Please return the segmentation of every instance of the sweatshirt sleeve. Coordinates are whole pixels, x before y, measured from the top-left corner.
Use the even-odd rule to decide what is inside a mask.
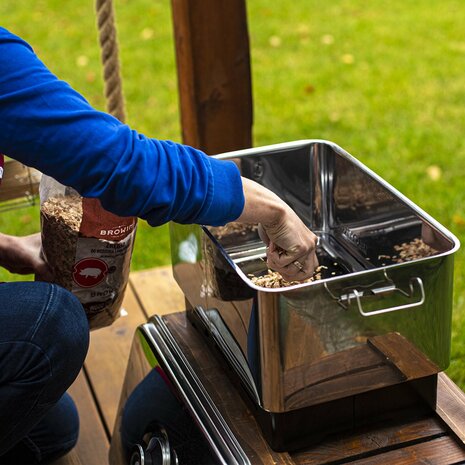
[[[84,197],[98,197],[106,209],[121,216],[137,216],[147,220],[153,227],[171,220],[181,223],[192,223],[218,225],[237,219],[245,206],[240,174],[234,163],[208,157],[203,152],[181,144],[149,138],[133,130],[110,115],[93,109],[83,97],[49,71],[26,42],[0,27],[0,152],[5,154],[54,178],[63,184],[73,187]]]

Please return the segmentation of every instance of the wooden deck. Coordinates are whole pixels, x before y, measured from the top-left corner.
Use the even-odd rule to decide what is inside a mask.
[[[132,273],[123,305],[129,315],[121,318],[110,327],[92,332],[89,352],[83,370],[69,391],[78,405],[81,422],[80,438],[76,448],[65,457],[55,462],[54,465],[107,465],[110,437],[115,419],[131,343],[135,328],[146,320],[149,315],[158,314],[165,314],[182,310],[185,304],[184,297],[172,276],[171,267],[162,267],[151,270]]]
[[[79,408],[81,420],[81,433],[77,448],[53,465],[108,465],[108,454],[109,446],[134,329],[151,315],[172,313],[182,311],[185,304],[184,297],[172,276],[170,266],[131,274],[129,287],[123,305],[129,314],[110,327],[92,332],[90,350],[83,370],[70,390]],[[441,465],[465,463],[465,394],[456,387],[446,375],[440,373],[438,383],[438,403],[437,414],[432,413],[430,418],[409,422],[397,427],[383,425],[370,431],[342,435],[306,451],[290,455],[274,453],[263,445],[263,453],[258,454],[260,464],[310,465],[343,463],[384,464],[409,464],[424,463]],[[258,440],[258,433],[255,424],[246,425],[247,421],[253,422],[250,415],[244,415],[246,410],[238,397],[234,402],[224,405],[226,417],[240,419],[239,428],[236,432],[240,437],[243,429],[256,432],[253,436]],[[212,396],[219,395],[217,402],[221,403],[222,399],[236,396],[226,379],[217,377],[222,368],[218,365],[215,374]],[[189,346],[195,346],[196,335],[192,333],[189,340]],[[220,392],[222,381],[228,396]],[[212,357],[207,366],[213,367],[215,362]],[[202,351],[203,362],[208,355]],[[174,321],[182,317],[173,314]],[[209,380],[205,378],[204,382],[208,385]]]

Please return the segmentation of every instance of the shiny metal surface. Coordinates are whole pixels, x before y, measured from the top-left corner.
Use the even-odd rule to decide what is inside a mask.
[[[144,403],[136,408],[140,411],[154,412],[152,418],[150,412],[146,418],[140,418],[141,425],[147,432],[139,439],[142,444],[135,448],[129,462],[125,458],[125,454],[121,439],[121,427],[124,415],[124,409],[132,395],[149,377],[154,369],[160,374],[168,387],[187,410],[198,428],[201,439],[193,444],[194,449],[191,454],[183,449],[183,459],[179,459],[179,465],[198,465],[200,459],[204,465],[249,465],[250,462],[244,451],[196,375],[161,317],[154,316],[146,324],[139,326],[135,333],[129,359],[109,455],[111,465],[123,465],[139,461],[141,465],[147,463],[177,465],[179,451],[174,449],[166,431],[157,416],[157,402],[156,391],[144,390],[146,396],[137,395],[136,400]],[[179,412],[173,411],[173,417],[179,416]],[[184,425],[180,425],[180,432]],[[151,396],[152,391],[155,395]]]
[[[460,243],[451,233],[381,178],[335,144],[326,141],[310,140],[235,152],[217,157],[236,161],[244,176],[251,178],[271,189],[287,202],[319,237],[318,255],[320,263],[327,266],[321,281],[274,289],[262,288],[252,283],[251,277],[266,273],[264,245],[254,230],[219,237],[214,229],[171,224],[171,245],[174,276],[191,304],[216,319],[220,318],[230,334],[223,341],[230,340],[231,351],[240,350],[250,372],[241,378],[263,409],[273,412],[284,412],[318,403],[324,398],[320,394],[341,375],[341,365],[346,366],[355,348],[373,347],[372,340],[381,341],[397,337],[403,347],[411,347],[413,352],[422,354],[428,367],[425,372],[444,370],[449,365],[453,279],[453,255]],[[434,256],[398,263],[385,258],[394,254],[394,246],[420,238],[438,251]],[[357,392],[375,388],[362,380]],[[325,401],[343,396],[345,392],[336,390]],[[333,368],[327,366],[329,360],[335,360]],[[212,318],[207,325],[217,327]]]
[[[178,393],[203,432],[219,463],[226,465],[249,465],[250,463],[244,451],[220,413],[190,365],[161,317],[155,316],[141,328],[150,345],[155,348],[159,359],[171,381],[176,387]]]
[[[177,458],[175,452],[171,449],[167,432],[163,427],[158,427],[155,431],[148,433],[144,439],[147,445],[145,450],[140,444],[136,444],[134,452],[130,460],[130,465],[177,465]]]

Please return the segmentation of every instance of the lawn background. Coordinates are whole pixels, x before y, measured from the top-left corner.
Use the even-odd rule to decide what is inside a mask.
[[[308,138],[321,138],[336,142],[379,174],[453,232],[463,241],[465,237],[465,86],[465,30],[461,19],[465,17],[465,2],[458,0],[392,0],[388,1],[336,0],[329,2],[313,0],[247,0],[251,45],[254,103],[254,142],[255,146]],[[133,128],[153,137],[180,141],[179,116],[170,2],[166,0],[116,0],[124,91],[127,103],[127,121]],[[78,0],[1,0],[0,5],[0,24],[26,39],[52,71],[79,91],[98,109],[105,109],[93,2]],[[464,249],[456,254],[452,358],[448,374],[465,389],[465,310]],[[169,242],[166,226],[155,230],[140,222],[132,269],[136,270],[169,263]],[[0,231],[12,234],[26,234],[39,229],[37,206],[0,214]],[[11,278],[2,270],[0,280]]]

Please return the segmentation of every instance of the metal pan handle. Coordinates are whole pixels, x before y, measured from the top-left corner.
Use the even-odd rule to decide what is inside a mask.
[[[424,303],[425,299],[425,294],[423,282],[420,277],[415,277],[410,279],[409,286],[409,292],[405,292],[405,291],[399,288],[395,287],[392,291],[396,291],[400,293],[409,298],[413,298],[415,291],[414,286],[415,282],[420,291],[420,298],[418,301],[410,303],[368,312],[365,312],[362,307],[361,299],[362,293],[356,290],[353,291],[353,293],[357,302],[358,309],[360,314],[365,317],[377,315],[416,307],[420,306]],[[350,295],[347,303],[350,304]]]
[[[416,307],[423,305],[425,298],[425,294],[423,282],[420,277],[412,277],[409,282],[409,291],[407,292],[393,284],[391,279],[389,284],[382,287],[370,289],[370,295],[378,295],[396,292],[400,293],[410,299],[414,297],[416,284],[420,292],[420,296],[419,300],[410,303],[367,312],[363,310],[361,299],[365,294],[365,291],[359,291],[355,289],[348,293],[340,296],[339,298],[335,297],[330,291],[325,282],[325,288],[334,299],[346,310],[348,309],[352,300],[356,300],[359,312],[362,316],[366,317],[403,310]]]

